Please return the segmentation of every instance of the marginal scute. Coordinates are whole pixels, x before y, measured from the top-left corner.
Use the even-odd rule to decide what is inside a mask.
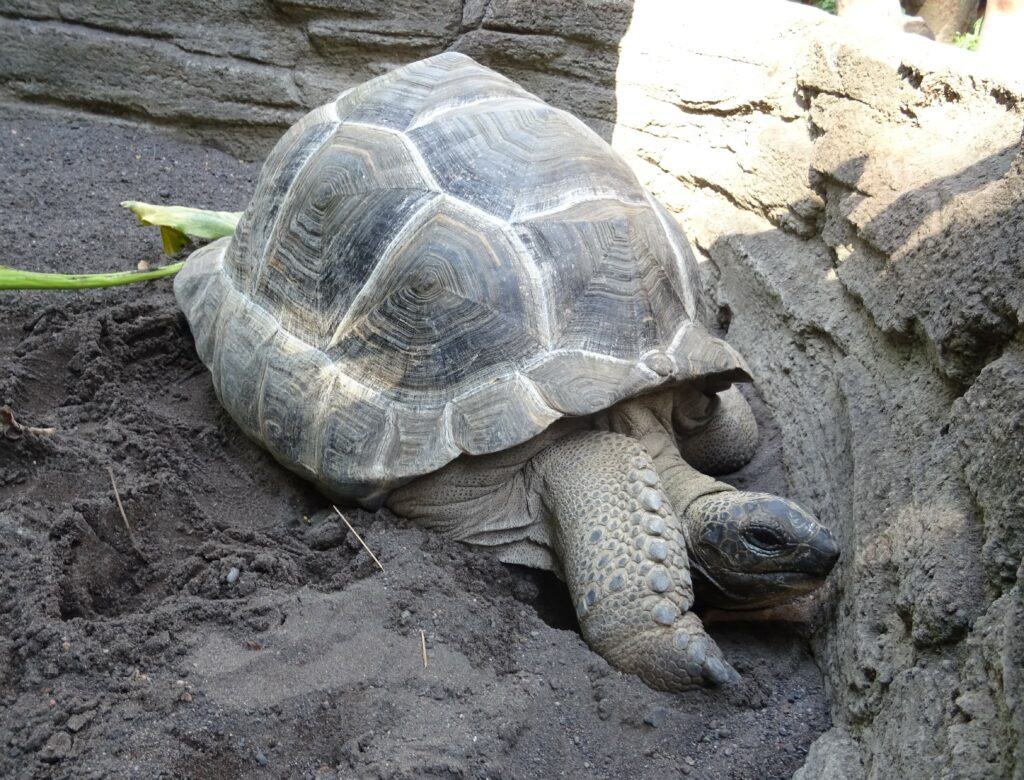
[[[561,415],[546,404],[531,383],[518,373],[495,380],[452,401],[451,406],[451,429],[453,440],[461,451],[471,454],[481,454],[500,451],[518,443],[524,429],[543,430]]]
[[[749,368],[738,352],[723,340],[712,337],[704,330],[695,324],[689,323],[682,326],[670,346],[671,353],[679,368],[679,374],[686,377],[717,377],[726,382],[745,382],[751,379]]]
[[[547,402],[554,408],[568,415],[584,415],[610,406],[622,397],[633,395],[652,384],[647,371],[630,362],[610,358],[597,354],[578,351],[550,353],[527,369],[526,373],[537,385]]]
[[[331,394],[335,380],[330,363],[322,353],[309,347],[283,331],[279,331],[270,347],[262,386],[259,393],[262,439],[270,451],[278,458],[294,464],[293,468],[308,478],[315,479],[319,472],[320,440],[322,429],[320,422],[321,410],[326,398]],[[295,398],[304,398],[303,403],[296,403]]]
[[[230,244],[230,238],[222,238],[199,249],[190,256],[186,273],[182,272],[175,280],[175,292],[194,334],[197,353],[205,365],[210,366],[215,358],[216,322],[220,307],[229,297],[230,283],[223,272],[223,259],[225,250]]]
[[[267,362],[275,359],[276,351],[272,342],[279,330],[278,322],[260,307],[247,305],[247,301],[240,296],[233,296],[222,306],[217,328],[216,361],[216,389],[222,404],[235,411],[236,419],[245,430],[259,430],[262,416],[260,402]]]
[[[342,496],[350,495],[358,499],[376,491],[382,480],[377,470],[380,463],[396,462],[399,452],[399,441],[393,430],[393,412],[390,419],[386,411],[387,401],[376,394],[348,382],[339,371],[333,384],[333,391],[327,396],[321,409],[319,423],[322,427],[321,442],[319,483]]]

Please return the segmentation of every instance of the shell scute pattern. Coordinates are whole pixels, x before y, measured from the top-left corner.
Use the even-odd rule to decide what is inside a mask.
[[[658,210],[623,161],[582,123],[462,55],[444,54],[399,69],[353,89],[304,118],[284,136],[267,160],[251,202],[234,237],[199,250],[179,276],[175,288],[222,401],[246,432],[266,444],[282,462],[342,497],[373,503],[395,485],[439,468],[462,453],[484,454],[525,442],[563,415],[586,415],[661,384],[710,373],[743,374],[743,362],[729,347],[695,327],[695,262],[672,219]]]
[[[311,156],[337,128],[335,113],[326,106],[314,110],[290,128],[275,146],[264,163],[251,203],[263,204],[260,210],[247,209],[230,241],[226,266],[229,275],[237,288],[249,292],[252,288],[252,275],[259,270],[278,222],[279,210],[289,203],[288,193],[296,176],[302,171]]]

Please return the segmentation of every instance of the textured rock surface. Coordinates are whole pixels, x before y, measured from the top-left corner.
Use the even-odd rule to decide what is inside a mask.
[[[720,324],[753,366],[763,398],[778,420],[792,496],[813,508],[840,536],[845,554],[821,603],[815,645],[829,688],[835,727],[810,751],[803,778],[1024,778],[1024,610],[1022,505],[1024,501],[1024,153],[1020,150],[1024,90],[967,53],[908,36],[865,35],[820,12],[791,3],[706,3],[683,14],[653,0],[549,3],[471,0],[463,4],[405,2],[384,19],[362,2],[175,3],[157,20],[144,19],[141,4],[121,3],[113,16],[101,4],[1,0],[0,5],[0,100],[22,112],[72,108],[156,123],[248,154],[259,154],[286,123],[330,93],[397,64],[447,48],[466,51],[554,103],[578,113],[634,160],[639,175],[680,218],[703,257]],[[116,66],[111,58],[114,44],[125,47]]]
[[[811,751],[802,778],[1024,777],[1021,666],[1022,459],[1024,455],[1024,176],[1021,87],[979,71],[965,54],[911,37],[862,41],[854,30],[809,12],[760,18],[746,30],[688,17],[704,34],[680,40],[659,32],[674,24],[638,4],[620,56],[618,148],[636,154],[639,174],[674,208],[703,253],[729,339],[750,360],[764,398],[778,417],[793,495],[811,505],[840,535],[845,555],[824,599],[816,645],[830,688],[835,726]],[[680,72],[712,73],[712,77],[679,84]]]
[[[400,0],[383,4],[369,0],[228,0],[214,4],[183,0],[162,4],[156,14],[151,3],[139,0],[111,3],[100,0],[0,0],[0,104],[9,115],[45,115],[75,111],[103,114],[123,122],[156,124],[182,137],[204,141],[249,158],[263,156],[285,129],[307,111],[347,88],[408,62],[450,49],[461,51],[500,71],[555,105],[572,110],[608,138],[615,115],[615,72],[618,44],[630,21],[632,0],[582,0],[536,3],[519,0]]]

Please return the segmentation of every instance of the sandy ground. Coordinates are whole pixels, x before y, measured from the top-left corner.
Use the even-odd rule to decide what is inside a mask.
[[[281,468],[241,434],[219,406],[167,282],[77,293],[0,293],[0,398],[24,425],[53,427],[52,435],[0,436],[0,777],[195,777],[786,778],[800,766],[810,742],[830,725],[820,679],[799,623],[713,623],[711,630],[744,680],[729,689],[666,695],[614,670],[585,646],[574,625],[566,591],[553,577],[497,564],[483,553],[436,537],[386,513],[347,515],[386,569],[382,572],[314,490]],[[129,269],[139,260],[159,261],[157,234],[140,228],[116,204],[127,198],[231,209],[244,208],[258,169],[217,152],[105,124],[0,121],[0,262],[39,270],[92,271]],[[763,489],[779,489],[778,448],[769,437],[763,452],[740,479]],[[117,508],[109,468],[123,501],[127,525]]]

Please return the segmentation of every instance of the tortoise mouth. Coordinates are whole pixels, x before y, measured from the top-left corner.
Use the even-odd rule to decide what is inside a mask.
[[[704,582],[705,588],[701,588],[700,599],[705,605],[723,609],[754,609],[785,604],[819,588],[826,580],[826,574],[792,571],[782,571],[758,573],[726,571],[720,573],[713,581],[709,579]]]

